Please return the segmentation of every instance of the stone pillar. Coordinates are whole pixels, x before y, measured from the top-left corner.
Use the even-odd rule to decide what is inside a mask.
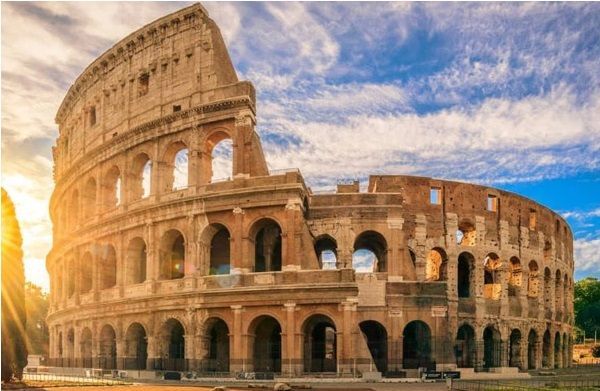
[[[416,214],[415,219],[415,238],[416,244],[414,249],[416,258],[416,273],[417,281],[425,281],[426,253],[426,249],[427,225],[426,216],[423,214]]]
[[[147,246],[146,261],[147,265],[146,270],[147,275],[146,282],[147,288],[149,293],[154,292],[155,287],[155,283],[159,275],[159,261],[158,257],[159,253],[158,249],[159,243],[156,239],[156,228],[154,223],[148,222],[145,226],[145,239]]]
[[[239,207],[235,207],[232,212],[234,216],[234,222],[233,231],[231,234],[231,269],[232,273],[248,273],[252,271],[253,265],[250,264],[249,251],[250,244],[249,243],[249,239],[244,231],[244,215],[245,213],[243,209]]]
[[[353,367],[352,361],[355,356],[353,341],[353,331],[358,328],[354,321],[357,304],[357,299],[351,298],[342,303],[343,315],[341,329],[342,330],[337,332],[338,342],[338,373],[347,373],[352,371]]]
[[[158,358],[157,342],[157,338],[153,335],[148,335],[147,338],[147,358],[146,367],[149,371],[150,370],[154,369],[154,362],[156,358]]]
[[[302,214],[301,200],[297,199],[290,199],[285,207],[286,225],[282,245],[282,253],[283,257],[282,262],[282,271],[293,271],[301,269],[300,261],[298,256],[301,256],[300,250],[301,236],[302,232],[299,226],[299,223],[302,219]]]
[[[284,307],[286,315],[283,333],[282,334],[282,358],[282,372],[290,377],[302,374],[302,358],[300,354],[302,349],[296,349],[296,338],[295,321],[296,303],[292,302],[287,303],[284,303]]]
[[[403,312],[399,309],[398,309],[388,311],[388,316],[390,320],[391,327],[388,340],[388,371],[397,371],[403,368],[401,360],[403,353],[402,348],[403,340],[402,327],[401,327]]]
[[[243,307],[240,305],[232,305],[231,309],[233,313],[233,325],[231,333],[230,342],[231,347],[230,352],[231,353],[230,360],[230,372],[243,372],[247,370],[247,365],[246,360],[248,358],[243,345],[242,315]]]
[[[406,261],[405,257],[404,238],[404,233],[402,230],[404,219],[400,217],[394,218],[388,217],[388,226],[390,230],[389,245],[390,250],[388,254],[387,265],[388,281],[398,281],[402,279],[405,274],[404,271],[404,266]]]

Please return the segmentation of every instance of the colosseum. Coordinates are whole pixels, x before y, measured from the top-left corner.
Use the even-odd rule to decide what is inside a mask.
[[[51,279],[49,322],[51,365],[79,370],[91,368],[124,370],[131,376],[155,377],[166,371],[229,376],[362,376],[373,373],[391,377],[414,377],[425,370],[459,370],[463,376],[485,371],[506,373],[571,365],[573,314],[573,237],[568,225],[559,215],[532,200],[494,188],[430,178],[399,175],[371,175],[365,192],[357,182],[341,183],[330,193],[312,192],[298,170],[269,170],[256,129],[256,100],[253,84],[239,80],[218,27],[199,3],[154,21],[123,39],[88,66],[70,88],[56,114],[59,136],[53,151],[55,187],[50,204],[54,241],[46,262]],[[227,179],[214,180],[213,148],[225,139],[232,144],[232,172]]]

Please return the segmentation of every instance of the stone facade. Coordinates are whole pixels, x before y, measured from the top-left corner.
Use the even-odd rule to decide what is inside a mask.
[[[71,87],[56,116],[60,134],[54,151],[56,187],[51,200],[54,242],[46,264],[51,277],[49,325],[51,361],[59,366],[233,372],[278,372],[297,375],[309,372],[357,373],[371,371],[402,375],[421,367],[487,369],[498,367],[536,368],[570,365],[573,316],[573,238],[567,223],[551,210],[521,196],[482,186],[411,176],[370,176],[368,192],[360,192],[358,184],[340,184],[335,194],[314,194],[297,171],[269,172],[255,128],[255,92],[251,83],[238,80],[219,30],[199,3],[162,18],[129,35],[91,64]],[[224,181],[211,181],[213,146],[227,138],[233,142],[232,176]],[[176,185],[176,157],[183,152],[187,157],[187,179]],[[358,254],[369,255],[374,262],[370,270],[356,269]]]

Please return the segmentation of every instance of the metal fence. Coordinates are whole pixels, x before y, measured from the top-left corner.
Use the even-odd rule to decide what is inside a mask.
[[[89,371],[86,375],[66,374],[62,374],[43,372],[27,372],[23,374],[23,380],[33,382],[39,382],[47,384],[50,383],[56,383],[56,385],[63,383],[68,383],[69,386],[78,385],[124,385],[130,383],[117,379],[113,378],[113,374],[109,371],[105,372],[99,371]]]
[[[459,391],[506,391],[513,390],[517,391],[534,390],[554,390],[558,389],[562,390],[567,389],[588,390],[598,390],[600,386],[600,376],[588,377],[565,377],[512,380],[453,380],[451,389]]]

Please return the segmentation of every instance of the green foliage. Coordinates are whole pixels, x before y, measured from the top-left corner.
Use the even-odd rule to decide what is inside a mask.
[[[2,303],[1,336],[2,341],[1,354],[1,379],[7,383],[15,378],[21,379],[23,369],[27,362],[27,355],[25,330],[26,326],[26,314],[24,296],[24,287],[25,283],[23,263],[22,238],[13,203],[4,189],[2,189],[1,201],[2,205],[2,288],[1,299]]]
[[[596,345],[591,348],[592,357],[593,356],[595,358],[600,358],[600,345]]]
[[[575,284],[574,295],[575,296],[574,300],[575,320],[576,326],[585,331],[586,337],[592,337],[596,330],[600,335],[600,281],[595,278],[589,277],[579,281]]]
[[[29,354],[38,354],[48,356],[49,333],[47,325],[45,320],[48,312],[48,295],[42,291],[40,287],[27,281],[25,288],[25,296],[27,319],[26,336],[27,334],[27,347]]]

